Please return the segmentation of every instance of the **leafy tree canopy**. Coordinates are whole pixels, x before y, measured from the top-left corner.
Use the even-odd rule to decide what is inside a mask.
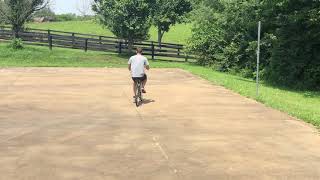
[[[195,20],[192,37],[190,41],[189,49],[200,56],[199,64],[213,66],[219,70],[239,73],[247,77],[255,77],[257,40],[257,24],[260,19],[262,23],[261,65],[262,77],[269,82],[275,84],[302,89],[320,89],[320,35],[319,31],[320,27],[320,1],[282,0],[216,0],[195,0],[194,3],[195,10],[193,19]]]
[[[18,37],[18,33],[22,30],[25,23],[31,16],[33,13],[42,9],[48,5],[49,1],[47,0],[0,0],[0,19],[3,19],[4,22],[12,25],[12,28],[14,32],[15,37]]]
[[[97,14],[100,20],[100,22],[113,32],[117,37],[126,39],[129,43],[129,51],[131,51],[132,47],[134,41],[147,39],[150,35],[148,33],[151,25],[150,18],[150,3],[146,0],[95,0],[94,2],[93,9]]]
[[[151,0],[151,11],[152,21],[153,25],[157,27],[158,29],[158,42],[161,43],[164,33],[169,31],[170,27],[171,26],[185,21],[185,15],[191,11],[192,9],[192,5],[190,1],[188,0]]]

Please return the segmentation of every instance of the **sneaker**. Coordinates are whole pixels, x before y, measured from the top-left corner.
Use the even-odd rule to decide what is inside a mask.
[[[142,89],[142,93],[146,93],[146,90],[144,89]]]

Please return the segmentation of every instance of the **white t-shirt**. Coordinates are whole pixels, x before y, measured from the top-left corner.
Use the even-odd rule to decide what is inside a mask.
[[[145,66],[148,66],[149,64],[149,63],[146,57],[145,57],[141,55],[137,55],[133,56],[129,59],[128,64],[131,65],[131,71],[132,77],[143,77],[145,74]]]

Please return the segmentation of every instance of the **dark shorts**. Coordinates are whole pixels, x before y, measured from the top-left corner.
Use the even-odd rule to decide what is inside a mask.
[[[143,81],[147,80],[147,75],[146,74],[142,77],[132,77],[132,78],[134,82],[138,80]]]

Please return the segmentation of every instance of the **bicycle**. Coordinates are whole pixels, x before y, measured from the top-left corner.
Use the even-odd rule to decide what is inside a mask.
[[[142,81],[138,79],[136,80],[135,81],[136,87],[135,85],[136,90],[135,93],[136,91],[135,96],[135,103],[138,108],[141,104],[142,106],[143,101],[143,98],[142,87],[143,89],[142,85]]]

